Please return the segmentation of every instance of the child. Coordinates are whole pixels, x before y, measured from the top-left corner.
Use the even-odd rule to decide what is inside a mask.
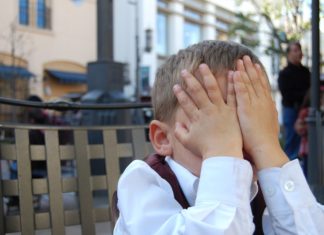
[[[306,178],[307,176],[307,165],[309,149],[308,146],[308,131],[306,119],[308,117],[310,104],[310,90],[308,90],[305,96],[302,104],[299,110],[297,119],[294,125],[294,128],[296,132],[300,137],[301,139],[298,154],[298,158],[300,161],[303,170]]]
[[[155,119],[150,124],[150,139],[157,154],[165,157],[165,162],[174,174],[185,198],[189,206],[181,204],[174,191],[174,183],[161,177],[159,171],[143,161],[133,161],[124,172],[118,183],[118,207],[120,214],[113,234],[151,235],[184,234],[188,235],[253,234],[254,230],[253,217],[251,212],[250,201],[257,191],[252,181],[253,176],[252,167],[249,161],[253,162],[258,172],[259,181],[269,212],[263,219],[263,226],[266,234],[323,234],[324,209],[317,203],[308,186],[297,161],[290,162],[280,147],[278,139],[279,126],[277,120],[277,112],[272,100],[265,73],[259,60],[249,49],[236,43],[216,41],[204,41],[179,52],[169,58],[157,73],[152,96]],[[250,156],[247,162],[243,156],[243,149]]]

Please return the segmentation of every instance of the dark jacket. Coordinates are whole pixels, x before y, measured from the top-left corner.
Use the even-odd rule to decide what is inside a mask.
[[[283,106],[288,107],[293,107],[297,109],[301,106],[305,95],[310,86],[310,73],[308,68],[302,65],[297,66],[289,63],[284,69],[280,71],[278,81],[279,89],[282,95],[282,102]]]

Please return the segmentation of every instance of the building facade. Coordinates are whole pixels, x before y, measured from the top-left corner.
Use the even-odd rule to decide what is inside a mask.
[[[114,51],[115,59],[119,62],[127,63],[131,82],[125,89],[126,94],[131,94],[135,91],[133,87],[140,86],[141,94],[146,95],[154,80],[155,72],[158,66],[170,55],[175,53],[179,50],[203,40],[229,40],[241,41],[240,37],[229,36],[230,27],[236,20],[235,14],[238,10],[235,5],[235,1],[228,1],[206,0],[139,0],[135,1],[121,0],[114,0],[114,10],[117,14],[114,15]],[[136,79],[136,71],[139,71],[139,80]],[[138,65],[136,62],[136,57],[141,61]],[[139,36],[139,41],[137,44],[135,38]],[[253,35],[253,37],[258,37],[258,35]]]
[[[83,93],[87,91],[86,72],[87,62],[96,60],[96,0],[16,0],[10,1],[4,0],[0,0],[0,66],[0,82],[14,83],[9,75],[13,73],[16,81],[24,81],[24,91],[20,90],[15,90],[16,94],[6,92],[1,88],[1,96],[11,97],[23,99],[30,94],[36,94],[46,100],[52,100],[63,96],[68,93]],[[22,69],[25,71],[25,77],[15,71]]]
[[[0,65],[16,68],[25,68],[24,79],[19,86],[27,88],[25,93],[20,91],[15,97],[22,98],[26,94],[37,94],[46,100],[52,100],[74,92],[82,93],[87,91],[86,72],[87,63],[96,60],[97,40],[97,0],[0,0]],[[121,63],[126,64],[126,76],[129,83],[124,87],[124,92],[127,97],[136,97],[136,90],[143,96],[148,95],[155,76],[156,69],[168,56],[189,45],[204,40],[232,40],[240,42],[244,42],[242,35],[230,36],[229,31],[232,24],[237,20],[235,15],[238,10],[234,0],[223,1],[219,0],[113,0],[113,36],[114,60]],[[271,59],[262,55],[262,49],[254,48],[255,52],[265,64],[265,68],[271,68]],[[259,34],[248,36],[264,41]],[[2,93],[2,96],[13,97],[13,95]],[[258,27],[257,23],[249,22],[254,27]],[[1,66],[0,68],[0,81],[1,79]]]

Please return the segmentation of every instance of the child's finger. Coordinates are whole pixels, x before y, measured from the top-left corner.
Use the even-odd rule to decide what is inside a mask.
[[[181,73],[186,85],[186,91],[188,95],[189,95],[191,99],[196,105],[198,109],[199,109],[206,105],[210,101],[205,90],[204,89],[197,79],[191,74],[188,71],[184,70]]]
[[[260,78],[256,69],[249,56],[244,56],[243,58],[244,66],[255,92],[258,97],[263,94],[263,92],[261,82],[261,78]]]
[[[203,78],[203,82],[209,98],[210,99],[212,103],[216,104],[222,102],[220,103],[224,103],[224,102],[217,80],[212,73],[209,68],[208,65],[204,64],[202,64],[199,66],[199,70]]]
[[[234,86],[233,75],[234,77],[234,71],[229,71],[228,74],[227,79],[228,77],[227,90],[227,103],[229,106],[236,107],[236,100]]]
[[[187,139],[188,131],[181,123],[177,122],[175,124],[175,132],[174,130],[175,136],[179,141],[181,143],[184,145],[186,145]]]
[[[181,107],[190,120],[192,119],[195,112],[199,110],[198,109],[197,107],[188,95],[180,86],[181,85],[176,84],[173,88],[173,91]]]
[[[203,78],[199,70],[200,69],[196,69],[193,74],[194,77],[199,81],[203,81]]]
[[[248,90],[242,78],[241,73],[243,72],[239,71],[235,71],[233,77],[235,94],[236,98],[237,106],[242,107],[243,107],[250,103],[250,98]]]
[[[264,93],[266,94],[270,94],[271,92],[271,88],[268,80],[266,75],[259,64],[256,64],[255,67],[257,71],[258,75],[260,79],[263,90]]]
[[[245,85],[248,92],[248,94],[250,97],[254,95],[255,95],[254,88],[253,88],[250,80],[247,74],[242,60],[240,59],[238,59],[237,62],[237,70],[241,72],[240,73],[242,80]]]

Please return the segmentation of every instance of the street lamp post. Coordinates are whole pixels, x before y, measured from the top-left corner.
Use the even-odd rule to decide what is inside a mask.
[[[97,36],[98,34],[97,41],[98,39],[97,48],[97,59],[100,61],[106,60],[107,61],[113,61],[114,57],[113,52],[113,0],[97,0]]]
[[[309,122],[309,149],[308,172],[308,182],[314,194],[319,202],[324,203],[323,175],[324,168],[323,164],[322,129],[322,122],[321,113],[319,109],[319,80],[320,72],[319,60],[320,56],[319,37],[319,0],[312,0],[312,60],[311,83],[311,105],[308,118]]]

